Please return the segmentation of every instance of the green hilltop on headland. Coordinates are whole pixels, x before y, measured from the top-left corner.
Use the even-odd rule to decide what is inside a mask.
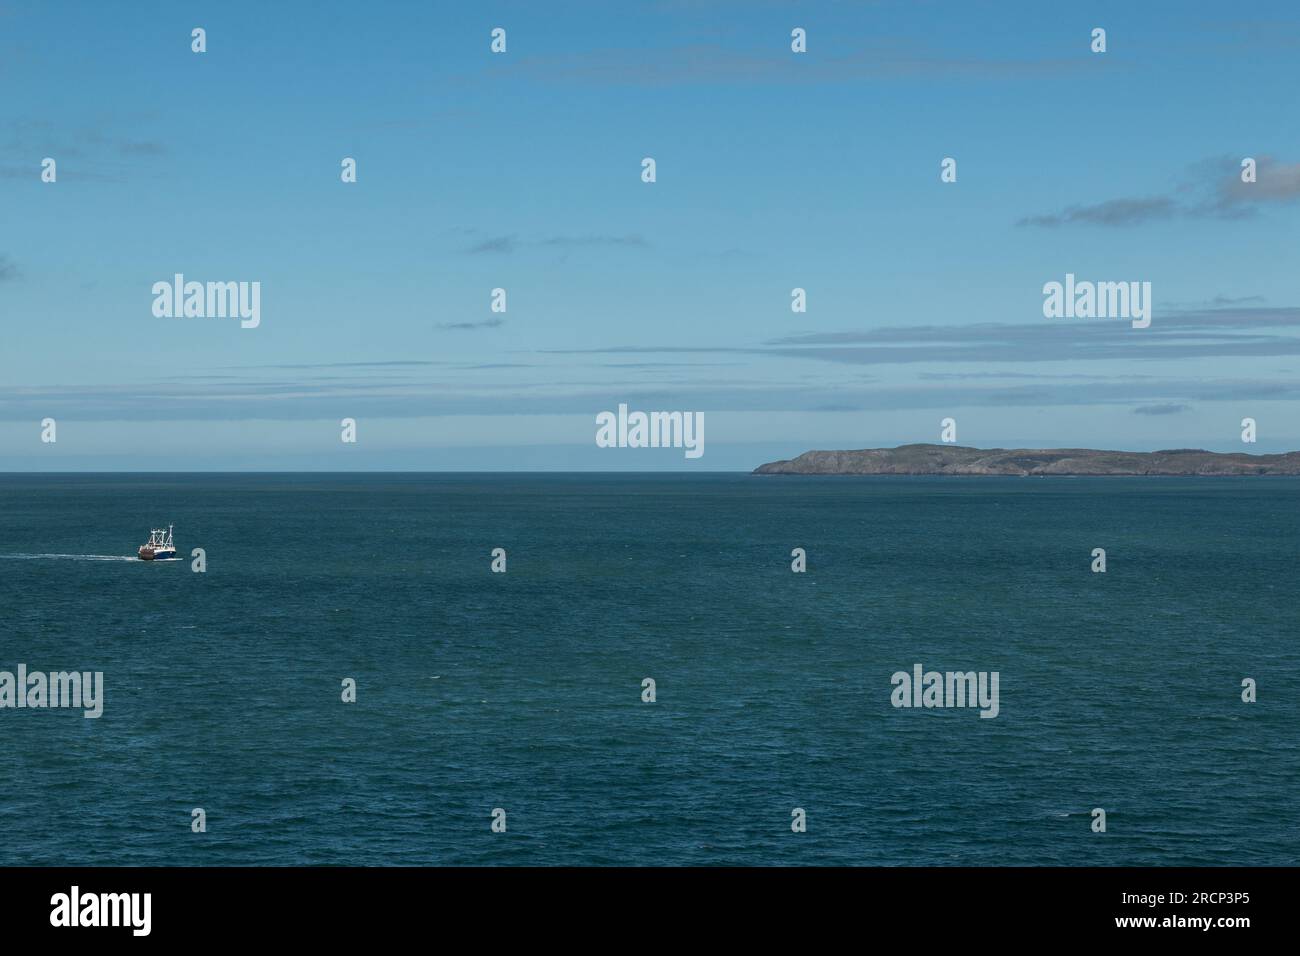
[[[766,463],[755,469],[753,474],[860,475],[1073,476],[1229,476],[1262,475],[1300,476],[1300,452],[1259,455],[1239,453],[1218,453],[1197,449],[1177,449],[1148,452],[1134,452],[1082,449],[984,449],[948,444],[910,444],[892,448],[839,451],[809,451],[793,459]]]

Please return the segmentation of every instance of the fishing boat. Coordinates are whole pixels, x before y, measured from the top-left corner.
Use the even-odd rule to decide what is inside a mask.
[[[172,532],[173,526],[169,525],[168,530],[155,529],[151,530],[149,540],[139,548],[139,558],[146,561],[171,559],[176,557],[176,549],[174,545]]]

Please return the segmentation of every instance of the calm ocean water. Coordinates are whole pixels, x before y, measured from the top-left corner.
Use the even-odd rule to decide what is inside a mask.
[[[0,476],[0,669],[103,670],[107,702],[98,721],[71,710],[0,710],[6,769],[0,801],[0,864],[1296,864],[1300,857],[1294,790],[1300,778],[1300,664],[1295,621],[1300,595],[1300,480],[807,478],[733,475],[372,475],[12,476]],[[891,675],[921,662],[927,669],[1000,671],[1000,716],[981,720],[975,710],[901,710],[890,706]],[[208,571],[128,560],[153,525],[173,522],[180,554],[206,548]],[[808,573],[790,573],[791,548],[807,548]],[[508,573],[489,572],[492,548],[508,549]],[[1107,574],[1089,572],[1093,547],[1107,549]],[[1258,680],[1258,703],[1240,701],[1242,677]],[[1092,807],[1107,809],[1107,834],[1090,832]],[[358,702],[340,702],[342,678],[357,679]],[[192,808],[206,809],[208,833],[191,833]],[[791,833],[793,807],[807,810],[808,832]],[[489,832],[495,807],[507,810],[507,833]],[[642,678],[657,681],[657,703],[641,703]]]

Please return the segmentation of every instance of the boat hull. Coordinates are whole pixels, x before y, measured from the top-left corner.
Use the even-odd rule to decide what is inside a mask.
[[[173,528],[169,525],[166,531],[156,528],[151,530],[149,538],[138,550],[138,555],[141,560],[170,560],[175,559],[177,554],[172,535]]]

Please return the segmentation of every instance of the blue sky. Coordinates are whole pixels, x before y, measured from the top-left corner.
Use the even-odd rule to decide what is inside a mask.
[[[938,441],[940,418],[955,417],[963,445],[1279,451],[1300,448],[1297,397],[1300,13],[1293,3],[593,3],[0,3],[0,469],[742,469],[807,450]],[[1137,331],[1124,320],[1044,319],[1042,285],[1071,273],[1096,281],[1151,281],[1153,326]],[[706,454],[595,447],[595,415],[618,406],[706,413]],[[220,319],[154,317],[151,286],[179,272],[194,280],[261,282],[261,327]],[[1237,166],[1248,155],[1259,162],[1259,182],[1243,188]],[[1239,422],[1258,420],[1258,445],[1242,446]],[[339,442],[343,417],[358,420],[357,444]],[[42,418],[58,420],[58,443],[40,443]],[[340,182],[342,157],[357,159],[358,183]],[[794,26],[808,30],[808,53],[789,51]],[[1107,53],[1089,52],[1091,29],[1107,29]],[[807,289],[808,312],[790,312],[791,288]],[[492,28],[507,29],[507,53],[489,52]],[[957,183],[940,183],[942,158],[958,160]],[[507,289],[508,312],[489,311],[492,288]],[[193,27],[206,28],[208,52],[190,52]],[[58,182],[40,182],[45,156],[57,159]],[[656,158],[657,183],[640,181],[644,156]]]

